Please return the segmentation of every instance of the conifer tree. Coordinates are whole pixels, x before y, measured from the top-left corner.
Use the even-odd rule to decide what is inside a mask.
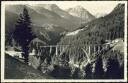
[[[79,68],[75,68],[75,72],[74,70],[72,77],[74,79],[78,79],[80,77],[79,74],[80,69]]]
[[[99,79],[103,78],[104,72],[102,60],[102,57],[99,57],[96,62],[95,69],[93,76],[93,78],[98,79]]]
[[[28,63],[28,55],[29,47],[28,46],[31,41],[35,36],[32,32],[31,19],[28,13],[28,11],[26,7],[24,7],[23,12],[24,13],[21,13],[17,22],[15,26],[15,29],[13,35],[15,40],[21,47],[23,52],[22,55],[24,58],[24,62],[27,63]]]
[[[91,79],[92,77],[92,68],[91,64],[88,64],[85,68],[84,70],[86,75],[85,78],[87,79]]]
[[[107,71],[105,73],[105,77],[111,79],[120,79],[121,77],[121,71],[118,60],[116,59],[109,59],[107,64],[108,66],[107,67]]]

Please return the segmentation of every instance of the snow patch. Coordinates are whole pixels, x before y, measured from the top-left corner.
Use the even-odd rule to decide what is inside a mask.
[[[81,31],[85,29],[83,29],[80,29],[76,30],[72,32],[69,32],[65,35],[68,36],[76,35]]]
[[[6,51],[4,52],[10,55],[10,56],[14,57],[18,56],[16,57],[22,58],[22,54],[23,52],[11,51]]]
[[[63,18],[66,16],[61,16]]]

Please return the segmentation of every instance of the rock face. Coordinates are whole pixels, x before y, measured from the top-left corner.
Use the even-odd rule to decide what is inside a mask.
[[[56,4],[44,4],[38,7],[42,7],[51,11],[57,10],[61,10],[60,9]]]
[[[81,6],[75,6],[77,7],[67,9],[67,12],[72,15],[77,17],[82,18],[80,19],[87,22],[92,20],[96,18],[95,17],[85,9]]]

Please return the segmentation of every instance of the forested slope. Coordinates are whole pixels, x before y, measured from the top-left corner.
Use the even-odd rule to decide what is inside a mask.
[[[63,37],[59,43],[57,44],[64,45],[71,45],[71,46],[67,48],[64,54],[65,55],[60,56],[62,60],[74,63],[75,64],[80,64],[85,61],[87,61],[87,58],[85,58],[85,54],[81,48],[85,48],[90,46],[90,49],[93,50],[94,48],[94,46],[103,47],[101,46],[105,45],[109,44],[111,46],[110,42],[111,43],[114,42],[116,40],[120,41],[115,43],[111,44],[115,47],[113,49],[108,49],[107,51],[100,54],[98,55],[102,56],[102,59],[107,62],[109,58],[115,59],[119,59],[118,60],[120,64],[123,63],[124,58],[123,53],[119,53],[121,52],[121,50],[118,46],[120,45],[121,47],[125,46],[123,45],[124,39],[124,4],[118,4],[111,13],[105,16],[92,21],[91,22],[84,25],[77,29],[83,29],[83,30],[79,32],[79,33],[75,35],[67,36]],[[91,52],[91,56],[89,57],[93,57],[93,52],[92,50]],[[114,46],[114,45],[115,44],[117,46]],[[105,65],[107,64],[105,63],[104,63]],[[123,65],[124,64],[120,65],[123,66]],[[122,42],[120,43],[118,42]],[[97,49],[96,51],[98,51]],[[93,59],[95,58],[91,58]]]
[[[72,45],[81,44],[85,44],[83,45],[92,44],[101,44],[105,42],[105,40],[113,40],[117,38],[123,38],[124,36],[124,6],[123,4],[119,4],[111,13],[106,16],[102,17],[98,19],[96,19],[92,21],[91,22],[84,25],[79,28],[81,28],[85,29],[78,34],[79,35],[71,36],[65,36],[60,43],[61,44],[74,44]]]
[[[12,57],[6,54],[5,59],[5,79],[47,79],[45,78],[49,79],[53,77],[50,76],[41,74],[41,72],[40,71],[35,69],[32,67],[27,65]]]

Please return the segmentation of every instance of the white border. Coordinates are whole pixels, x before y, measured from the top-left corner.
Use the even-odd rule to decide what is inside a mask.
[[[125,34],[124,39],[125,37],[124,53],[125,51],[124,56],[125,61],[124,59],[125,64],[124,67],[125,65],[124,71],[125,69],[124,75],[124,79],[119,80],[115,79],[117,80],[107,79],[108,80],[103,79],[99,79],[93,80],[92,79],[88,80],[84,79],[86,80],[80,79],[82,80],[78,80],[70,79],[68,80],[64,79],[66,80],[61,79],[57,80],[59,79],[14,79],[16,80],[8,79],[4,79],[4,66],[5,62],[4,53],[5,49],[4,51],[5,47],[5,5],[10,4],[14,5],[15,4],[39,4],[43,3],[44,4],[49,3],[47,4],[60,3],[68,2],[69,4],[69,1],[2,1],[1,4],[1,82],[127,82],[127,1],[112,1],[110,2],[114,2],[117,3],[115,2],[124,3],[125,5],[125,27],[124,25],[125,29]],[[78,1],[70,1],[70,3],[76,2]],[[104,2],[102,3],[108,2],[110,1],[101,1]],[[89,2],[89,1],[81,1],[82,2]],[[100,1],[96,1],[95,2],[99,2]],[[90,1],[91,2],[93,2],[95,1]]]

